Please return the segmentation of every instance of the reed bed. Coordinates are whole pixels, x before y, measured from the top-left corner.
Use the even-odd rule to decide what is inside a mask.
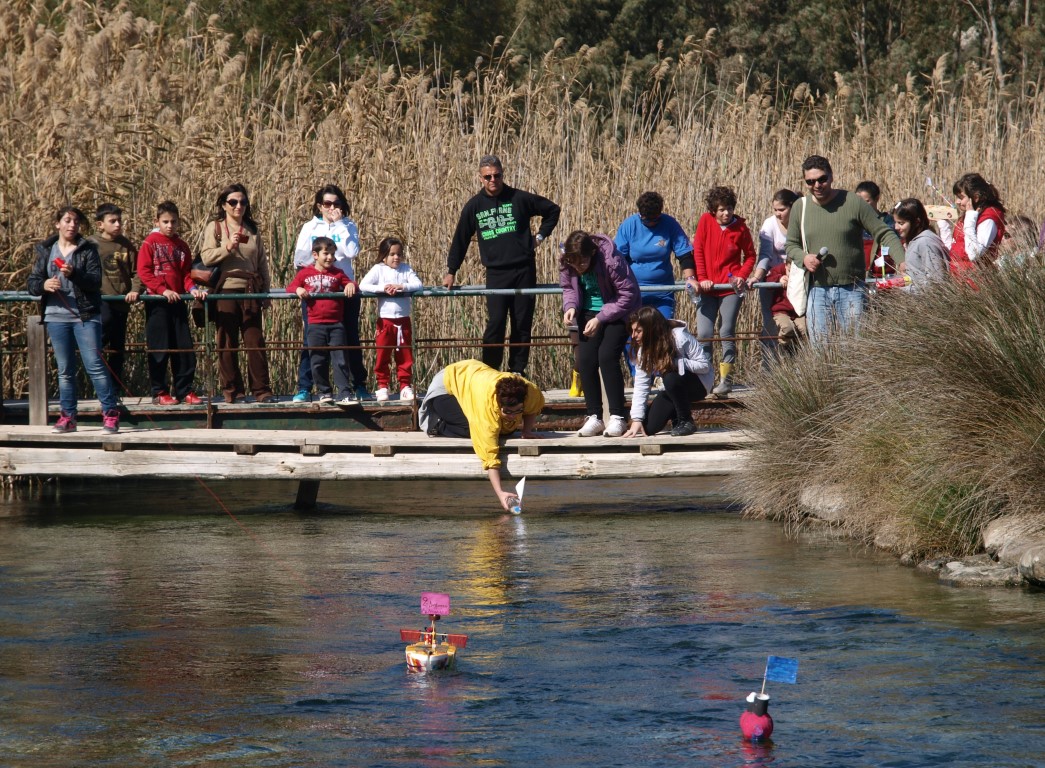
[[[753,403],[741,418],[760,440],[738,486],[754,512],[798,525],[805,523],[804,493],[825,488],[843,504],[836,524],[849,534],[905,554],[968,553],[980,548],[982,528],[1001,514],[1025,521],[1028,532],[1045,532],[1045,502],[1045,406],[1040,395],[1045,389],[1045,271],[1036,261],[977,277],[978,291],[952,280],[923,295],[884,296],[859,337],[839,339],[823,355],[809,349],[760,379]]]
[[[832,94],[768,83],[727,93],[717,88],[708,68],[711,40],[690,39],[680,59],[664,59],[644,82],[635,82],[622,66],[619,89],[604,108],[595,108],[584,81],[595,51],[552,48],[539,61],[523,59],[498,39],[470,72],[452,72],[366,65],[340,82],[320,82],[314,74],[331,56],[321,36],[306,40],[292,51],[269,51],[254,34],[235,41],[215,17],[202,18],[191,2],[180,17],[160,23],[79,0],[67,0],[50,12],[42,3],[14,0],[0,9],[0,287],[22,289],[30,266],[31,244],[49,233],[52,212],[67,201],[90,211],[103,200],[122,205],[132,238],[140,240],[150,229],[156,202],[171,197],[182,209],[186,239],[195,242],[219,189],[232,180],[247,184],[279,284],[289,280],[295,233],[309,216],[312,194],[321,183],[336,182],[347,191],[363,242],[362,269],[372,260],[379,238],[394,234],[406,240],[413,265],[427,285],[439,283],[461,204],[477,190],[476,159],[491,151],[504,158],[508,183],[545,194],[564,208],[558,238],[577,228],[613,233],[642,190],[657,189],[685,228],[694,230],[708,186],[732,184],[753,230],[767,216],[773,190],[800,184],[799,163],[811,151],[830,156],[842,188],[868,177],[879,181],[886,200],[924,194],[927,174],[945,187],[962,172],[976,169],[998,184],[1012,209],[1038,217],[1045,200],[1036,170],[1045,154],[1045,105],[1000,91],[988,74],[971,69],[957,80],[943,59],[928,77],[910,77],[876,115],[858,115],[851,89],[840,77]],[[423,340],[480,335],[485,313],[480,299],[418,301],[415,334]],[[542,386],[563,386],[568,375],[568,350],[534,353],[531,373]],[[295,340],[300,332],[296,305],[283,301],[268,315],[269,338]],[[562,336],[557,298],[540,298],[535,335]],[[294,354],[273,352],[274,383],[284,392],[293,388]],[[25,308],[4,311],[4,348],[22,344]],[[447,360],[475,350],[459,348],[421,356],[417,381]],[[556,282],[557,252],[547,245],[538,253],[540,282]],[[483,275],[474,249],[458,278],[458,284],[482,283]],[[756,343],[744,344],[739,376],[751,377],[759,363]],[[6,373],[8,395],[24,393],[25,377],[17,368]],[[758,329],[756,302],[748,301],[741,328]],[[141,365],[131,371],[141,388]]]

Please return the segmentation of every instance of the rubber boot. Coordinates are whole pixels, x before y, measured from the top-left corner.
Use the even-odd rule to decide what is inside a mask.
[[[583,388],[580,381],[580,375],[578,371],[574,370],[572,373],[570,390],[569,391],[569,396],[577,398],[584,396]]]
[[[712,390],[711,395],[718,399],[725,399],[732,390],[732,375],[733,363],[719,363],[720,381]]]

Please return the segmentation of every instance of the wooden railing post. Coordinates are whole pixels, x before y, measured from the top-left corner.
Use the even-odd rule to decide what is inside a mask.
[[[48,413],[47,362],[46,333],[41,316],[34,314],[27,317],[27,351],[29,410],[29,425],[34,426],[46,426]]]
[[[0,350],[0,424],[6,424],[6,416],[4,404],[4,392],[3,361],[4,353],[3,355],[3,350]]]

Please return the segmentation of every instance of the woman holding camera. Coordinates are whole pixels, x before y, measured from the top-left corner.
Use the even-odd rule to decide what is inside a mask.
[[[221,266],[221,276],[215,291],[220,294],[268,294],[270,287],[269,261],[252,215],[248,193],[244,185],[236,183],[228,186],[220,192],[204,233],[200,256],[206,266]],[[246,348],[250,389],[258,403],[275,402],[271,387],[262,323],[262,311],[268,304],[267,299],[218,299],[215,308],[216,336],[220,382],[226,403],[233,403],[246,393],[238,361],[241,335]]]

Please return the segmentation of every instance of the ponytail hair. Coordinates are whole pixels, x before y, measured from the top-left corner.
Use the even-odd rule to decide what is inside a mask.
[[[1003,213],[1005,212],[998,190],[978,173],[967,173],[960,177],[954,184],[952,190],[954,194],[963,194],[971,199],[976,210],[981,211],[987,207],[995,207]]]
[[[405,246],[400,239],[393,237],[385,237],[379,244],[378,248],[376,264],[381,264],[388,256],[392,247],[399,245],[405,261]]]
[[[892,213],[894,217],[910,223],[911,229],[908,238],[908,243],[918,234],[930,228],[928,214],[921,201],[915,198],[907,198],[900,201],[894,206]]]

